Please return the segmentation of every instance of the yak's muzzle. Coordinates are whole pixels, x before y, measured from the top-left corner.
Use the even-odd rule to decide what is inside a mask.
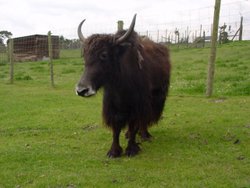
[[[79,96],[85,97],[89,97],[96,94],[96,92],[91,86],[79,88],[77,85],[76,90],[76,94]]]

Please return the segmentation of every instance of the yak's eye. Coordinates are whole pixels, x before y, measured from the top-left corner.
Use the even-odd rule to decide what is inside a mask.
[[[100,59],[103,60],[107,60],[108,56],[108,53],[105,51],[100,54]]]

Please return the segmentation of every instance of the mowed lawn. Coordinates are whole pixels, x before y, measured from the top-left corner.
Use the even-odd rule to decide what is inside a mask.
[[[111,131],[102,124],[101,114],[102,104],[102,90],[93,98],[80,98],[75,95],[74,88],[83,69],[81,58],[70,58],[70,54],[65,55],[64,58],[54,61],[55,79],[56,88],[50,88],[49,66],[47,62],[35,62],[19,63],[15,65],[15,78],[13,86],[9,84],[9,66],[3,63],[0,67],[0,188],[13,187],[140,187],[250,187],[250,65],[250,42],[240,42],[223,45],[219,47],[215,73],[214,94],[213,98],[206,98],[204,94],[205,90],[207,63],[209,55],[209,49],[171,49],[171,56],[173,64],[171,87],[162,119],[158,124],[150,129],[154,139],[150,142],[141,142],[142,150],[137,157],[130,158],[123,156],[118,159],[110,159],[105,156],[111,144]],[[125,130],[121,136],[122,147],[126,148]]]

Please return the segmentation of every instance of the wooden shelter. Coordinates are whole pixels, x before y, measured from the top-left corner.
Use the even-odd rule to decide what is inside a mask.
[[[37,35],[24,36],[24,37],[13,38],[13,43],[14,61],[19,61],[17,62],[24,61],[37,61],[49,58],[48,37],[47,35],[39,35],[35,34]],[[60,50],[59,47],[59,36],[51,36],[52,45],[52,49],[53,59],[58,59]]]

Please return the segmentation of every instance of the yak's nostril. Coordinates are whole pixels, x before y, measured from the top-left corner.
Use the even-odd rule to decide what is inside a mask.
[[[88,97],[96,94],[96,91],[91,88],[93,87],[86,87],[79,89],[81,88],[76,87],[76,94],[83,97]]]
[[[76,89],[76,94],[80,96],[84,96],[88,93],[89,89],[90,88],[86,88],[79,90],[80,89]]]

